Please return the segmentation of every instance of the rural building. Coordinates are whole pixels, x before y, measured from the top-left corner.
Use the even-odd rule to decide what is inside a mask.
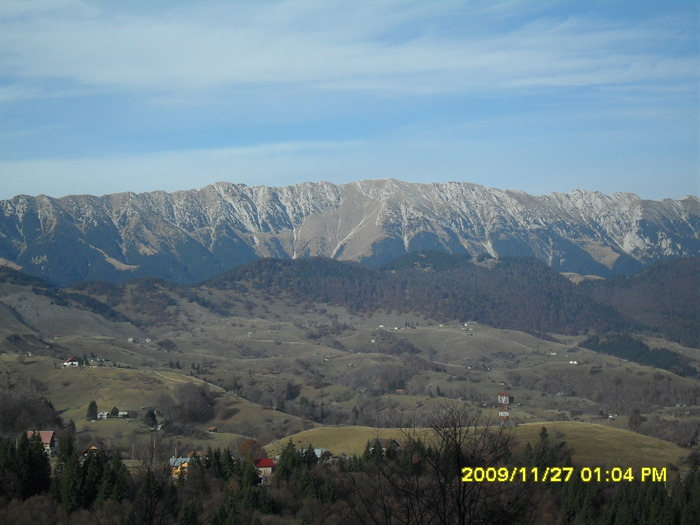
[[[41,439],[42,444],[46,453],[50,455],[53,453],[56,444],[55,435],[55,431],[28,431],[27,436],[30,440],[34,435],[38,435]]]
[[[94,443],[85,449],[82,453],[83,456],[87,456],[90,452],[96,453],[101,452],[107,452],[108,450],[107,446],[103,443],[103,442],[99,441]]]
[[[194,451],[189,453],[187,457],[173,457],[169,459],[169,464],[171,468],[171,474],[173,478],[186,477],[189,467],[195,459],[204,460],[206,457],[206,451]]]
[[[274,466],[274,460],[270,458],[255,458],[254,461],[254,465],[258,474],[264,482],[269,479],[272,475],[272,470]]]
[[[173,478],[182,478],[186,477],[188,468],[191,461],[191,459],[186,457],[179,457],[177,458],[173,457],[169,459],[169,464],[171,468],[171,474]]]
[[[396,440],[388,438],[376,438],[369,443],[369,450],[373,451],[375,447],[381,447],[382,453],[386,453],[387,450],[392,449],[398,451],[400,448],[400,444]]]
[[[64,361],[63,366],[66,367],[77,367],[79,366],[79,362],[73,357],[69,357]]]

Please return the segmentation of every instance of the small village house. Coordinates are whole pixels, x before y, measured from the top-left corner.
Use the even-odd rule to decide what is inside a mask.
[[[42,444],[46,453],[49,455],[53,454],[56,445],[55,432],[53,431],[39,431],[33,430],[27,432],[27,436],[30,440],[34,435],[38,435],[41,439]]]
[[[259,477],[265,482],[272,476],[272,472],[274,465],[274,460],[270,458],[255,458],[254,461],[254,465]]]
[[[206,459],[206,452],[202,451],[194,451],[189,453],[187,457],[173,457],[169,459],[169,463],[171,470],[171,474],[173,478],[186,478],[190,466],[195,458],[202,460]]]
[[[382,453],[385,454],[389,449],[398,451],[400,448],[400,444],[396,440],[388,438],[376,438],[369,442],[369,450],[373,451],[375,447],[381,448]]]
[[[87,456],[90,452],[95,453],[103,452],[107,452],[108,450],[107,446],[103,442],[99,441],[94,443],[88,447],[82,452],[81,456]]]
[[[182,478],[186,477],[187,473],[191,460],[191,458],[185,457],[173,457],[169,459],[169,464],[171,468],[171,474],[173,478]]]

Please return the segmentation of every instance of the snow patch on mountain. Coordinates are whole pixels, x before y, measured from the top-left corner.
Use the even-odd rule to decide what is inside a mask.
[[[606,194],[581,190],[539,196],[459,182],[419,184],[384,178],[337,185],[326,182],[306,183],[281,188],[220,182],[198,190],[173,192],[125,193],[102,196],[79,195],[59,198],[20,196],[0,202],[0,257],[59,283],[91,279],[119,280],[137,275],[153,275],[186,282],[202,279],[259,257],[303,257],[319,255],[377,265],[409,252],[433,249],[454,253],[535,256],[561,271],[604,276],[634,271],[661,258],[700,255],[700,202],[693,195],[681,200],[647,201],[629,193]]]

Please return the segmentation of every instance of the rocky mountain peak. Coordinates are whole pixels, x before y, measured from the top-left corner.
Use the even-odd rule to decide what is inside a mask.
[[[628,193],[605,194],[581,190],[537,196],[518,191],[495,189],[463,182],[420,184],[391,179],[376,179],[337,185],[328,182],[304,183],[285,187],[249,186],[222,181],[195,191],[128,193],[100,196],[82,195],[59,198],[22,196],[0,202],[0,258],[60,284],[97,279],[118,281],[138,276],[158,276],[181,282],[196,281],[261,257],[297,258],[317,255],[377,265],[412,251],[434,250],[475,255],[537,257],[559,271],[605,276],[636,271],[659,259],[700,254],[700,204],[696,196],[678,200],[648,201]]]

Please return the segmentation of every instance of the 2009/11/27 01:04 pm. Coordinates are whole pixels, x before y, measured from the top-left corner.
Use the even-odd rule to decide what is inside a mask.
[[[583,482],[631,482],[635,481],[648,482],[666,482],[667,476],[666,468],[646,467],[641,467],[637,470],[631,467],[624,468],[620,467],[615,467],[608,469],[600,467],[462,467],[461,482],[513,482],[517,481],[526,482],[569,482],[575,474]]]

